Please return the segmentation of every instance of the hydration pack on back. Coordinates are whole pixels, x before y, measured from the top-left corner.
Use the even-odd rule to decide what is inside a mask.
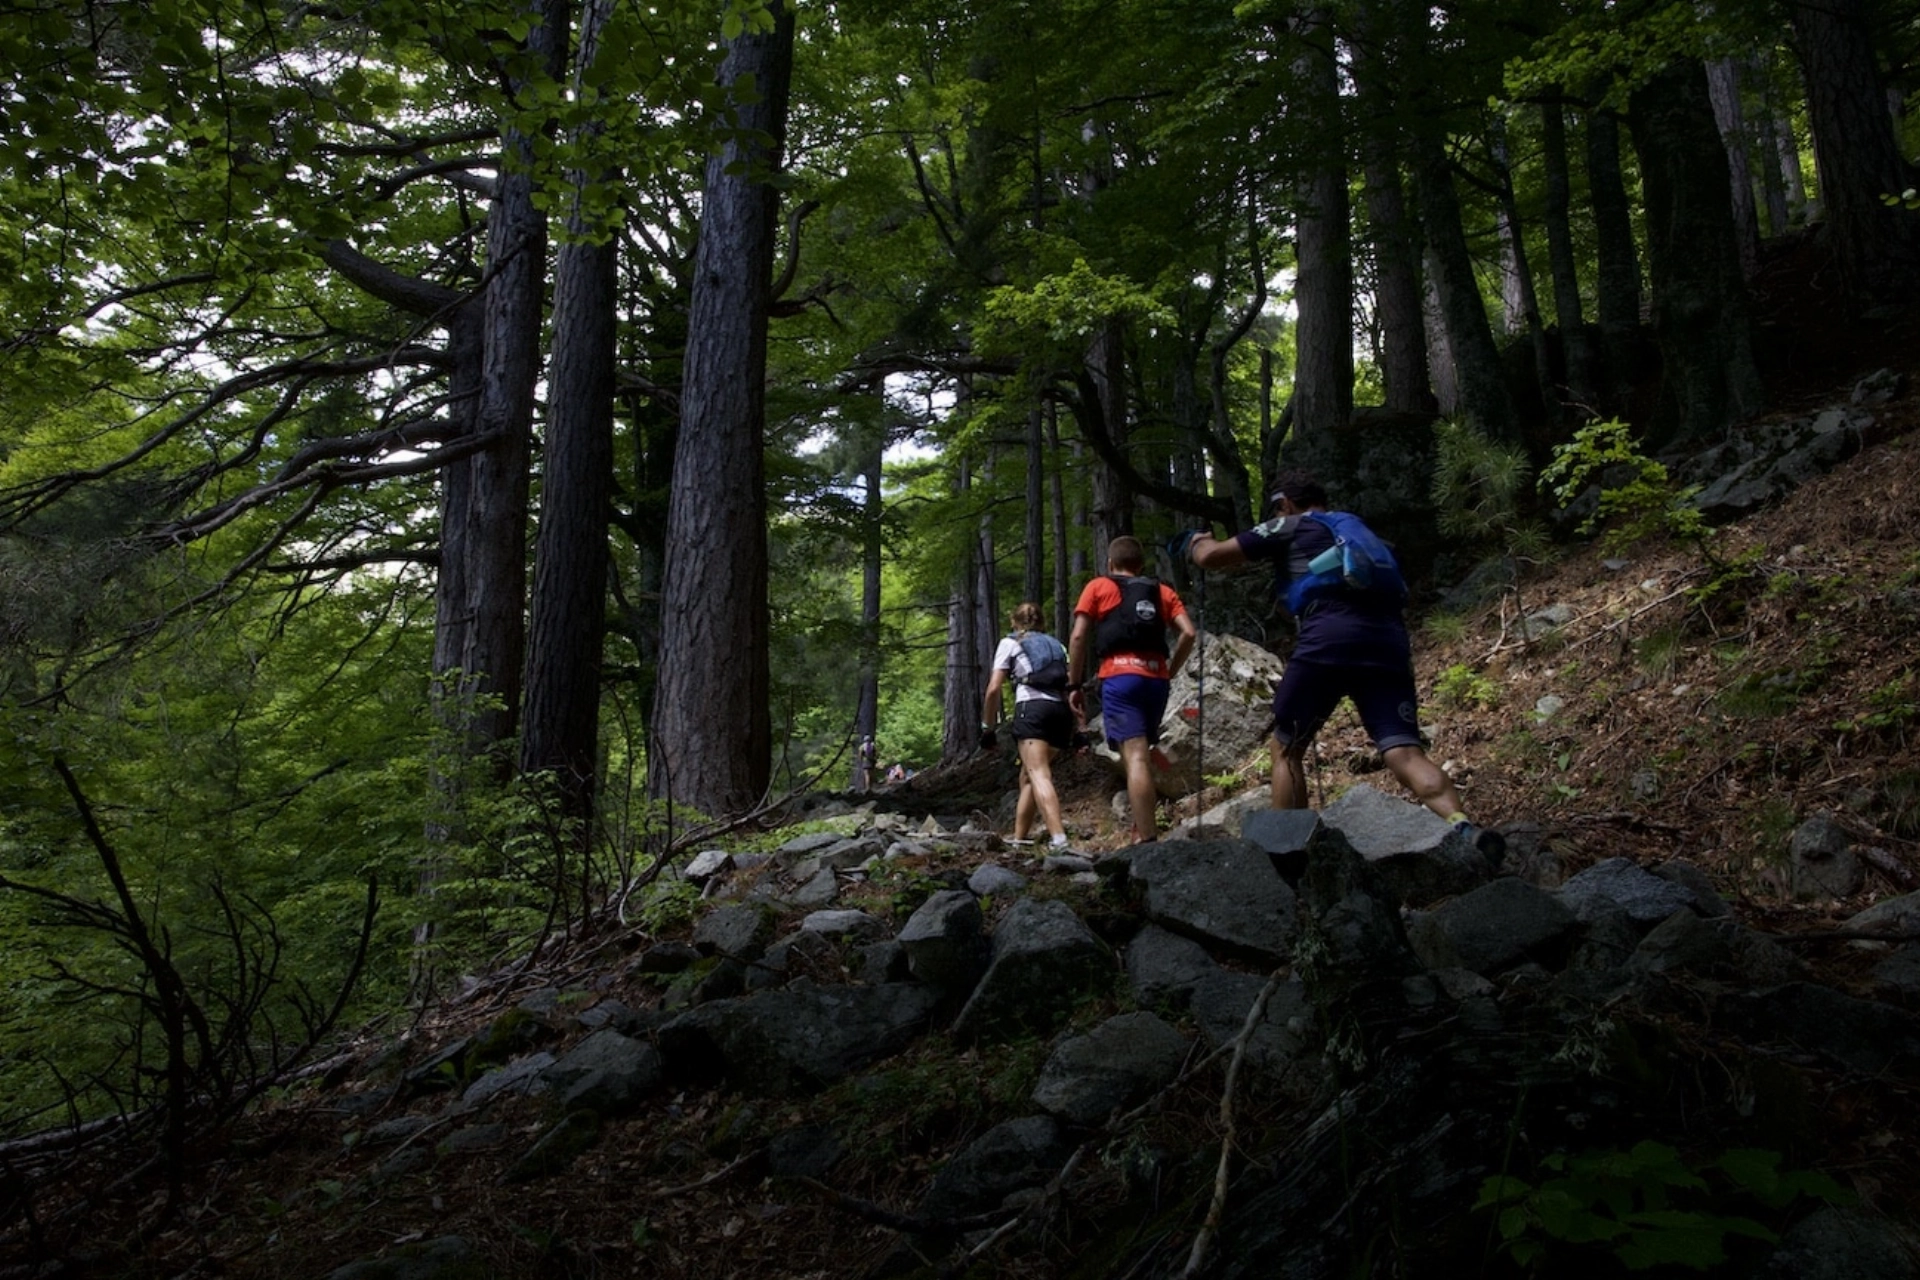
[[[1299,618],[1315,603],[1328,597],[1362,600],[1397,609],[1406,602],[1408,593],[1405,579],[1391,550],[1361,519],[1346,512],[1309,512],[1303,518],[1320,522],[1334,533],[1335,543],[1311,560],[1308,573],[1291,581],[1287,589],[1287,608]]]
[[[1160,601],[1161,583],[1155,578],[1112,575],[1112,580],[1120,587],[1121,599],[1113,609],[1099,620],[1095,634],[1096,655],[1102,658],[1119,652],[1165,657],[1169,652],[1166,635],[1166,620],[1161,616]]]
[[[1066,651],[1057,639],[1043,633],[1034,632],[1011,636],[1020,647],[1029,665],[1029,672],[1025,677],[1015,676],[1015,682],[1038,691],[1056,694],[1064,693],[1068,685],[1068,668]]]

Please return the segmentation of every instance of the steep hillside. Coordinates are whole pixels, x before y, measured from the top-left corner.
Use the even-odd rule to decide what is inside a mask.
[[[1746,924],[1775,935],[1806,932],[1920,884],[1920,542],[1912,520],[1920,501],[1920,398],[1911,390],[1876,411],[1875,442],[1849,462],[1712,540],[1710,562],[1689,546],[1575,547],[1522,573],[1517,591],[1469,616],[1428,622],[1415,645],[1434,746],[1480,820],[1503,825],[1531,878],[1547,884],[1616,854],[1646,865],[1680,857],[1703,867]],[[689,937],[690,918],[663,914],[638,927],[608,921],[599,935],[488,979],[411,1027],[372,1028],[330,1076],[287,1091],[234,1131],[206,1134],[169,1210],[158,1170],[127,1172],[110,1148],[70,1163],[16,1151],[0,1173],[51,1173],[26,1218],[0,1223],[0,1276],[326,1276],[347,1261],[453,1233],[478,1244],[493,1275],[789,1278],[861,1275],[896,1246],[901,1218],[935,1169],[1026,1096],[1047,1046],[1031,1039],[987,1050],[930,1039],[874,1078],[851,1080],[816,1096],[770,1100],[695,1088],[668,1091],[606,1128],[564,1175],[513,1181],[505,1172],[549,1122],[533,1099],[504,1099],[478,1122],[422,1103],[396,1084],[460,1035],[527,1028],[530,993],[549,1011],[658,1001],[663,981],[639,957]],[[1900,324],[1801,326],[1791,342],[1779,326],[1812,310],[1814,278],[1782,258],[1768,330],[1783,413],[1842,400],[1858,375],[1885,365],[1920,374]],[[1836,1093],[1824,1162],[1884,1208],[1913,1214],[1913,1119],[1883,1108],[1887,1094]],[[1125,1149],[1102,1152],[1091,1195],[1134,1196],[1133,1157],[1186,1141],[1218,1146],[1219,1093],[1190,1086],[1167,1096]],[[1842,901],[1794,898],[1787,850],[1796,826],[1826,813],[1873,857],[1862,886]],[[764,1178],[764,1134],[814,1125],[867,1135],[825,1186]],[[895,798],[917,812],[993,809],[1007,780],[1004,762],[982,757],[943,774],[930,771]],[[851,889],[842,903],[891,917],[990,854],[929,861]],[[1393,790],[1349,716],[1325,733],[1309,776],[1323,800],[1362,780]],[[1062,769],[1076,832],[1090,851],[1116,846],[1110,779],[1085,758]],[[977,1275],[1100,1275],[1097,1246],[985,1255]],[[1858,992],[1881,953],[1824,943],[1799,949],[1827,983]],[[1549,610],[1564,621],[1528,639],[1519,619]],[[1165,1193],[1189,1207],[1211,1180],[1204,1174]],[[1236,1118],[1247,1129],[1290,1121],[1249,1109]],[[1064,881],[1035,881],[1037,894],[1076,894]]]

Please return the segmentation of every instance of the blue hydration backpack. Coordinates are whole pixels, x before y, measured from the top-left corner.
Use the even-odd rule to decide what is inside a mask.
[[[1029,664],[1029,674],[1024,677],[1014,677],[1015,682],[1039,691],[1058,694],[1066,690],[1068,682],[1067,656],[1064,647],[1052,636],[1038,632],[1029,632],[1022,635],[1009,636],[1019,645]]]
[[[1314,558],[1306,575],[1291,580],[1285,596],[1289,610],[1298,618],[1320,600],[1337,597],[1371,602],[1396,609],[1405,604],[1408,594],[1405,579],[1391,550],[1360,518],[1346,512],[1309,512],[1304,518],[1320,522],[1334,532],[1335,544]]]

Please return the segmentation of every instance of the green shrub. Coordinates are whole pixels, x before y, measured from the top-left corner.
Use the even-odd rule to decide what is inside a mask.
[[[1826,1174],[1810,1171],[1782,1171],[1780,1152],[1737,1148],[1699,1166],[1689,1166],[1672,1146],[1644,1140],[1628,1151],[1606,1150],[1577,1155],[1556,1154],[1541,1162],[1554,1175],[1537,1185],[1503,1174],[1484,1181],[1474,1209],[1494,1211],[1502,1248],[1520,1265],[1546,1272],[1605,1251],[1633,1271],[1675,1266],[1705,1272],[1729,1261],[1728,1243],[1747,1240],[1775,1243],[1778,1235],[1748,1214],[1762,1211],[1774,1217],[1802,1197],[1839,1205],[1854,1198]]]
[[[1437,703],[1444,705],[1490,708],[1499,702],[1499,686],[1491,677],[1476,671],[1470,665],[1457,663],[1446,668],[1436,680],[1434,696]]]
[[[1601,543],[1610,549],[1622,549],[1652,536],[1663,535],[1695,543],[1705,554],[1709,528],[1702,513],[1689,503],[1699,488],[1678,486],[1661,463],[1639,451],[1629,426],[1616,418],[1589,423],[1576,431],[1573,441],[1554,447],[1552,461],[1541,471],[1540,486],[1563,506],[1569,505],[1591,485],[1600,485],[1598,508],[1579,528],[1586,534],[1606,526]]]

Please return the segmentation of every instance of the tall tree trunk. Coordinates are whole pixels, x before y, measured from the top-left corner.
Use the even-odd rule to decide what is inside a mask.
[[[1422,305],[1429,367],[1429,377],[1439,413],[1448,418],[1463,417],[1460,391],[1455,362],[1448,336],[1447,324],[1438,284],[1440,273],[1438,256],[1429,245],[1422,250],[1424,264]]]
[[[1324,14],[1316,10],[1303,19],[1300,35],[1310,47],[1294,61],[1294,81],[1301,89],[1300,99],[1289,104],[1289,114],[1299,114],[1321,142],[1311,169],[1301,177],[1296,225],[1296,365],[1294,383],[1294,439],[1308,451],[1347,428],[1352,418],[1353,356],[1353,296],[1350,195],[1342,147],[1344,140],[1333,31]]]
[[[1406,201],[1397,137],[1377,125],[1362,135],[1363,183],[1372,265],[1372,289],[1379,340],[1378,356],[1386,409],[1412,414],[1435,414],[1439,407],[1433,388],[1424,310],[1419,235]],[[1378,121],[1391,119],[1396,96],[1401,91],[1390,54],[1396,47],[1393,15],[1371,2],[1358,6],[1354,16],[1358,34],[1350,46],[1353,74],[1366,118]]]
[[[1914,185],[1913,170],[1902,157],[1887,106],[1887,98],[1875,54],[1869,6],[1862,0],[1799,0],[1788,7],[1807,92],[1807,104],[1819,176],[1820,199],[1845,289],[1856,304],[1909,301],[1920,278],[1920,234],[1911,211],[1883,203],[1882,196],[1895,195]]]
[[[1048,403],[1045,422],[1050,463],[1049,509],[1052,534],[1052,554],[1050,558],[1054,620],[1053,633],[1064,640],[1070,629],[1074,600],[1070,597],[1071,583],[1069,557],[1068,513],[1065,492],[1064,462],[1058,429],[1057,406]]]
[[[1025,540],[1023,572],[1023,599],[1039,604],[1045,597],[1045,526],[1046,518],[1045,495],[1046,454],[1045,447],[1045,423],[1041,406],[1036,403],[1028,409],[1026,438],[1025,517]]]
[[[1750,55],[1745,65],[1744,80],[1764,86],[1758,106],[1752,117],[1762,204],[1766,211],[1766,234],[1777,237],[1785,234],[1790,226],[1791,212],[1786,174],[1780,161],[1784,132],[1787,142],[1791,141],[1792,121],[1783,119],[1775,102],[1768,68],[1758,55]],[[1797,149],[1793,149],[1794,158],[1797,166]]]
[[[954,760],[972,753],[978,744],[978,733],[984,697],[984,666],[992,654],[980,653],[978,617],[981,611],[977,594],[979,581],[977,538],[970,533],[965,537],[948,607],[945,679],[943,685],[943,719],[942,760]],[[954,480],[956,497],[964,504],[971,489],[971,460],[961,456]]]
[[[1088,358],[1088,371],[1099,391],[1099,405],[1108,435],[1116,449],[1124,451],[1128,432],[1128,419],[1125,374],[1124,327],[1119,319],[1109,319],[1100,329]],[[1133,533],[1132,495],[1121,478],[1102,458],[1092,458],[1092,571],[1105,572],[1108,544],[1114,537]]]
[[[1586,417],[1595,414],[1599,401],[1592,346],[1582,311],[1578,271],[1571,227],[1571,188],[1563,106],[1556,97],[1541,103],[1543,169],[1545,181],[1544,217],[1556,321],[1561,338],[1566,377],[1564,399]]]
[[[1605,361],[1602,413],[1623,417],[1631,411],[1632,389],[1637,378],[1641,303],[1641,277],[1630,206],[1622,174],[1617,116],[1607,110],[1590,110],[1585,129],[1589,194],[1596,238],[1596,309]]]
[[[878,733],[878,716],[883,528],[883,469],[886,432],[883,425],[876,428],[874,438],[863,465],[861,635],[854,740],[857,744]],[[853,761],[852,788],[858,790],[870,787],[875,779],[867,775],[857,750]]]
[[[1544,415],[1557,420],[1561,411],[1525,238],[1525,231],[1514,189],[1508,151],[1506,118],[1502,115],[1491,122],[1489,154],[1498,183],[1499,220],[1509,297],[1510,332],[1526,334],[1533,357],[1535,382]],[[1519,322],[1517,329],[1510,323],[1516,309]]]
[[[1001,607],[998,580],[998,561],[992,504],[996,489],[998,455],[994,445],[989,443],[980,478],[989,501],[977,523],[974,561],[977,577],[973,595],[977,608],[974,618],[976,665],[981,665],[990,659],[996,647],[1003,611]],[[976,722],[981,699],[975,699]],[[985,675],[976,674],[984,689]]]
[[[467,622],[460,658],[459,714],[465,718],[469,753],[494,756],[497,775],[504,776],[512,763],[500,753],[517,731],[525,646],[526,552],[532,433],[547,275],[547,221],[534,202],[535,139],[510,125],[503,132],[502,165],[488,217],[487,284],[484,297],[483,368],[476,418],[476,432],[494,441],[474,456],[467,483],[468,562],[463,583]],[[536,22],[527,36],[526,50],[557,81],[564,65],[569,5],[563,0],[547,0],[523,8]],[[524,81],[513,86],[518,95],[531,86]]]
[[[578,847],[588,845],[597,774],[600,677],[604,648],[613,454],[613,413],[618,239],[586,214],[588,187],[606,180],[606,174],[573,173],[574,191],[568,241],[557,250],[548,415],[530,618],[521,768],[525,773],[553,772],[565,815],[578,823]],[[575,85],[592,65],[613,0],[591,0],[583,12]]]
[[[1501,364],[1467,244],[1449,160],[1440,139],[1424,132],[1414,136],[1415,185],[1422,222],[1431,254],[1429,264],[1458,394],[1458,410],[1470,427],[1493,440],[1517,444],[1520,439],[1518,416],[1504,381]]]
[[[1381,143],[1365,168],[1365,192],[1373,253],[1375,307],[1381,334],[1381,363],[1385,408],[1407,413],[1432,414],[1439,408],[1431,384],[1422,299],[1418,245],[1407,211],[1398,163]]]
[[[764,462],[767,329],[778,199],[774,178],[780,169],[793,57],[795,19],[781,0],[773,0],[774,27],[770,32],[746,32],[730,41],[720,73],[721,89],[731,102],[724,140],[707,160],[693,282],[680,433],[675,455],[662,615],[662,649],[649,754],[648,792],[656,798],[674,797],[708,814],[741,813],[763,798],[771,776],[768,572]]]
[[[1727,156],[1730,181],[1731,206],[1738,257],[1744,279],[1751,279],[1759,266],[1759,228],[1750,158],[1747,122],[1741,99],[1740,65],[1731,58],[1717,58],[1706,64],[1713,110]]]
[[[1649,438],[1655,446],[1707,440],[1760,410],[1765,398],[1752,346],[1750,309],[1738,262],[1728,192],[1724,152],[1713,119],[1704,70],[1696,60],[1673,63],[1631,93],[1631,130],[1641,162],[1655,330],[1663,369],[1661,401]]]

